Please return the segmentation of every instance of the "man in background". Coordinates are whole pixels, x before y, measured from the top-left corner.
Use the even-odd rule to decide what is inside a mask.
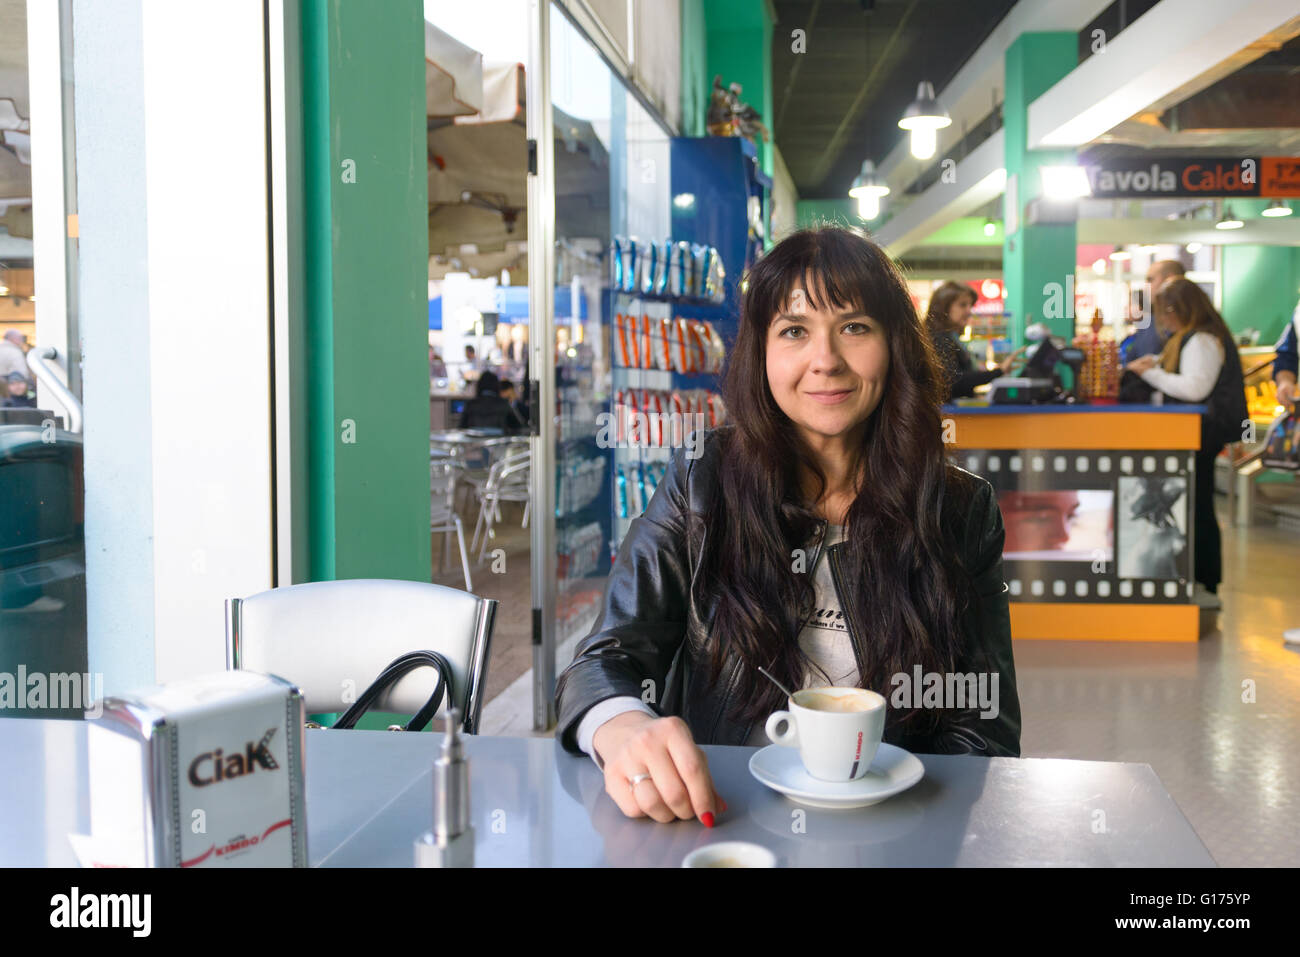
[[[1144,314],[1144,324],[1130,337],[1121,344],[1121,362],[1125,363],[1144,355],[1159,355],[1163,348],[1166,337],[1154,321],[1152,311],[1152,300],[1161,287],[1171,279],[1185,276],[1185,268],[1182,263],[1176,260],[1162,260],[1151,263],[1146,275],[1147,293]]]
[[[31,384],[31,376],[25,357],[27,349],[26,336],[16,329],[8,329],[0,340],[0,381],[7,382],[12,373],[19,373]]]
[[[10,372],[2,381],[4,385],[4,390],[0,397],[0,407],[7,408],[36,408],[35,398],[29,396],[29,380],[19,372]]]

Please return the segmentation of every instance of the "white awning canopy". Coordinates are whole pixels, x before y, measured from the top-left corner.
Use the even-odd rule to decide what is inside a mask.
[[[425,26],[426,92],[426,113],[431,118],[451,118],[458,124],[480,124],[512,121],[519,115],[523,98],[523,65],[517,62],[485,62],[482,54],[426,21]]]

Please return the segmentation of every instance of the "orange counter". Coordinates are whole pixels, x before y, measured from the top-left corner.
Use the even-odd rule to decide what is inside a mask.
[[[1011,594],[1010,609],[1014,639],[1195,642],[1199,634],[1199,607],[1191,602],[1193,541],[1194,453],[1199,447],[1201,405],[1160,406],[1101,405],[1097,406],[944,406],[944,437],[959,464],[991,481],[997,491],[1007,533],[1003,570]]]

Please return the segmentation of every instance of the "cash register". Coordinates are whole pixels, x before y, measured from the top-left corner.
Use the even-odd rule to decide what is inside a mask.
[[[1070,404],[1078,402],[1077,389],[1084,356],[1082,350],[1071,347],[1058,347],[1044,329],[1041,340],[1027,353],[1027,360],[1019,375],[998,377],[989,384],[989,404],[1049,404],[1056,403]],[[1072,389],[1065,390],[1055,369],[1058,363],[1065,363],[1072,368]]]

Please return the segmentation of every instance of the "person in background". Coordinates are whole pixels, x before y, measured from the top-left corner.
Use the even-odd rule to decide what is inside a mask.
[[[475,397],[466,403],[459,421],[459,428],[466,429],[470,428],[499,429],[508,432],[517,431],[523,427],[508,400],[501,395],[501,383],[495,373],[484,371],[477,381]]]
[[[1120,345],[1121,361],[1126,363],[1136,358],[1146,355],[1159,355],[1166,341],[1166,335],[1158,322],[1154,318],[1154,306],[1152,306],[1152,318],[1140,320],[1133,334]],[[1176,260],[1162,260],[1151,263],[1146,275],[1146,282],[1152,301],[1163,285],[1171,279],[1185,277],[1185,268],[1182,263]]]
[[[974,387],[986,384],[1008,373],[1016,360],[1023,351],[1023,347],[1005,358],[995,370],[977,369],[969,353],[957,338],[969,321],[972,309],[977,299],[975,291],[967,285],[949,281],[942,284],[932,295],[927,316],[926,329],[938,355],[945,387],[945,400],[974,396]]]
[[[1296,409],[1298,405],[1297,376],[1300,371],[1300,303],[1298,303],[1289,322],[1275,347],[1274,375],[1277,403]],[[1285,641],[1292,644],[1300,644],[1300,627],[1285,630],[1283,636]]]
[[[444,379],[448,377],[446,365],[438,351],[431,347],[429,351],[430,373],[431,379]]]
[[[1223,607],[1216,590],[1221,579],[1221,533],[1213,507],[1215,459],[1227,443],[1240,441],[1244,422],[1248,417],[1240,359],[1230,331],[1204,291],[1190,280],[1180,277],[1165,281],[1153,298],[1153,317],[1171,333],[1159,356],[1147,355],[1131,361],[1126,367],[1173,402],[1204,403],[1208,408],[1201,418],[1201,444],[1195,457],[1194,552],[1195,601],[1203,608],[1215,609]]]
[[[501,380],[500,395],[510,404],[512,415],[507,426],[507,432],[527,431],[528,423],[527,412],[520,400],[514,383],[508,379]]]
[[[31,385],[32,379],[26,360],[27,342],[24,334],[14,329],[8,329],[0,340],[0,379],[7,380],[11,374],[17,372]]]
[[[22,373],[14,371],[9,373],[5,380],[5,389],[3,395],[0,399],[0,407],[7,408],[36,408],[35,396],[29,397],[30,385],[28,380]]]

